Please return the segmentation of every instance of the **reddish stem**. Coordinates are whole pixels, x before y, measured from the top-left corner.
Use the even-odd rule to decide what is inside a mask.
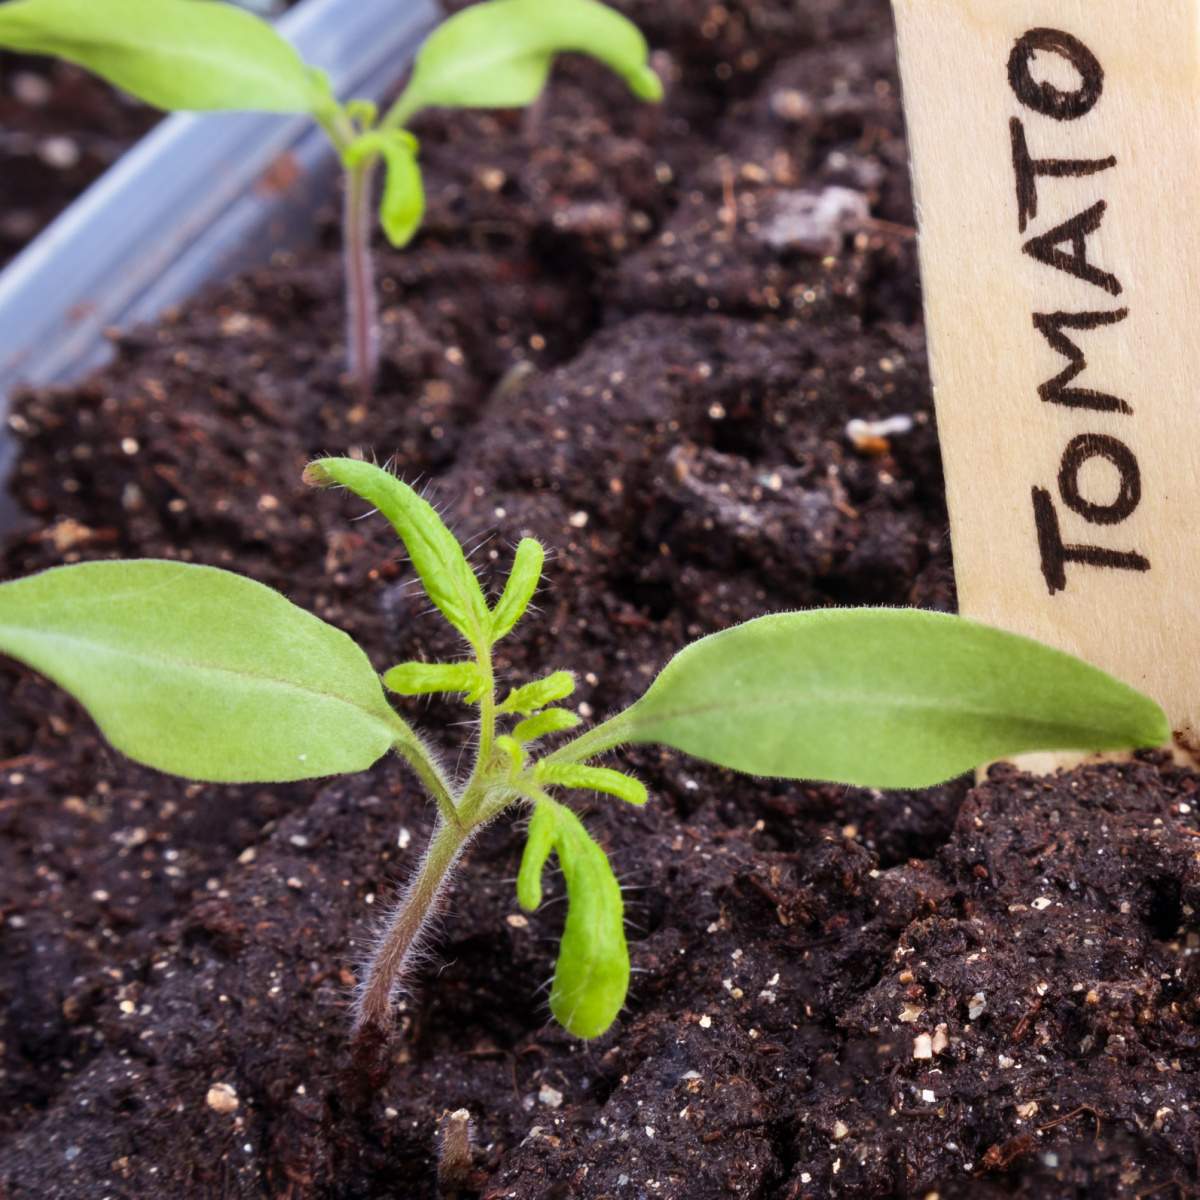
[[[376,160],[373,156],[355,166],[347,168],[344,203],[343,240],[346,283],[347,347],[348,368],[363,401],[370,399],[378,366],[379,350],[378,309],[370,244],[372,225],[372,185]]]
[[[380,937],[356,1006],[355,1037],[357,1042],[366,1045],[387,1039],[395,990],[420,949],[422,932],[436,910],[438,900],[449,880],[456,864],[472,835],[461,826],[449,823],[439,817],[433,838],[420,867],[391,915],[389,926]]]

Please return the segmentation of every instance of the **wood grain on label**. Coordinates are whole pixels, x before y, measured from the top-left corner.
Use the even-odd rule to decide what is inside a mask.
[[[956,575],[963,614],[1071,651],[1148,692],[1163,705],[1182,744],[1200,749],[1200,0],[893,0],[914,178],[930,362],[945,467]]]

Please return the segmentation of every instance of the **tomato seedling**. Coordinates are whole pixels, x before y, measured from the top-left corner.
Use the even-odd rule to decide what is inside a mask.
[[[387,167],[379,214],[386,237],[397,249],[408,244],[420,226],[426,206],[416,138],[404,128],[420,110],[435,106],[495,108],[528,106],[541,94],[557,53],[579,51],[602,61],[625,79],[634,94],[647,101],[661,100],[662,85],[648,64],[646,39],[627,19],[596,0],[484,0],[446,20],[423,42],[406,89],[381,118],[374,102],[356,99],[339,105],[323,72],[304,63],[290,44],[260,18],[217,0],[10,0],[0,6],[0,45],[23,52],[53,54],[85,67],[152,106],[166,110],[252,110],[308,114],[318,121],[335,146],[345,171],[343,238],[345,254],[348,369],[364,396],[371,392],[378,364],[378,312],[370,250],[374,175],[380,161]]]
[[[561,669],[500,695],[493,666],[493,648],[524,615],[542,576],[543,547],[523,537],[501,596],[489,603],[460,545],[430,505],[400,480],[370,463],[332,457],[311,463],[304,476],[311,485],[347,487],[387,517],[403,541],[425,592],[466,646],[459,662],[402,662],[380,677],[351,638],[258,583],[215,568],[155,560],[95,562],[66,566],[0,585],[0,649],[48,676],[81,700],[115,748],[143,763],[190,779],[230,782],[282,781],[366,770],[391,748],[404,756],[437,804],[438,816],[429,848],[383,929],[355,1006],[359,1045],[376,1045],[390,1030],[392,1004],[450,877],[477,831],[506,811],[532,817],[516,893],[526,910],[540,904],[542,868],[553,851],[565,877],[569,906],[548,1004],[566,1029],[588,1039],[607,1031],[625,1000],[630,973],[621,892],[606,856],[560,795],[573,790],[601,792],[638,805],[648,798],[642,782],[593,760],[624,743],[657,743],[750,774],[905,788],[932,785],[989,760],[1031,750],[1147,748],[1165,743],[1170,732],[1159,706],[1124,683],[1060,651],[965,619],[915,610],[839,609],[774,614],[700,639],[675,656],[632,707],[549,751],[546,742],[580,725],[579,714],[559,704],[574,692],[574,677]],[[400,696],[452,693],[474,708],[474,766],[459,779],[386,699],[384,688]]]

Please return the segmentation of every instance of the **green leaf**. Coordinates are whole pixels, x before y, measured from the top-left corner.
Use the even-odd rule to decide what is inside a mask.
[[[645,787],[640,781],[620,772],[606,768],[590,767],[572,763],[564,763],[542,760],[535,766],[535,778],[542,782],[575,789],[593,790],[613,795],[634,805],[643,805],[649,796]]]
[[[495,742],[496,748],[504,753],[510,759],[510,774],[515,775],[523,767],[526,757],[524,749],[516,739],[508,735],[501,735],[496,738]]]
[[[492,628],[491,635],[494,641],[507,635],[526,611],[540,581],[544,558],[544,549],[534,538],[523,538],[519,543],[514,559],[514,563],[503,593],[492,612]]]
[[[18,51],[53,55],[77,63],[157,108],[168,110],[250,109],[277,112],[317,112],[333,103],[325,78],[305,65],[292,46],[262,20],[230,4],[201,0],[11,0],[0,6],[0,44]]]
[[[1039,750],[1108,750],[1159,746],[1170,738],[1170,728],[1158,705],[1127,685],[1072,656],[1030,640],[957,617],[909,609],[837,609],[766,616],[700,640],[678,653],[634,706],[613,720],[611,737],[600,726],[579,741],[587,756],[624,741],[663,743],[720,765],[758,775],[827,780],[862,786],[905,788],[931,786],[993,759]]]
[[[403,541],[427,594],[447,619],[481,654],[487,648],[492,618],[478,582],[459,545],[431,505],[395,476],[369,463],[345,458],[327,458],[310,463],[304,474],[305,483],[320,487],[343,485],[370,503],[388,519]]]
[[[383,229],[391,244],[398,249],[406,246],[417,232],[425,214],[425,197],[422,174],[416,158],[417,145],[414,137],[406,140],[401,130],[401,136],[389,137],[382,150],[387,166],[387,175],[381,203],[380,216]]]
[[[488,686],[488,679],[476,662],[445,664],[412,662],[397,665],[384,674],[383,683],[388,690],[403,695],[420,695],[436,693],[466,693],[471,702],[478,700]]]
[[[418,54],[411,81],[387,121],[391,124],[405,124],[418,110],[430,106],[487,107],[519,107],[532,103],[543,90],[555,55],[567,51],[583,52],[599,59],[624,78],[635,95],[652,102],[662,99],[661,83],[648,64],[648,48],[640,30],[618,13],[595,0],[484,0],[450,17],[429,36]]]
[[[542,679],[533,681],[511,692],[497,709],[497,713],[519,713],[528,717],[534,710],[571,695],[575,687],[574,677],[570,672],[560,671]]]
[[[150,766],[189,778],[223,782],[285,781],[365,770],[407,729],[390,708],[366,655],[345,635],[259,583],[214,568],[145,559],[130,562],[97,562],[57,568],[0,586],[0,649],[43,673],[79,698],[116,749]]]
[[[550,800],[537,801],[517,883],[518,901],[529,912],[542,903],[541,873],[551,850],[556,850],[568,890],[568,911],[549,1001],[553,1016],[570,1032],[582,1038],[597,1038],[610,1027],[626,998],[630,969],[623,925],[623,904],[620,889],[605,854],[572,811]]]
[[[421,224],[426,209],[422,174],[417,160],[418,142],[407,130],[371,130],[357,138],[343,153],[345,164],[351,167],[376,154],[383,156],[387,169],[386,179],[380,207],[381,224],[392,245],[400,249],[409,243]]]
[[[582,722],[576,713],[560,708],[549,708],[519,723],[513,731],[514,738],[521,743],[529,742],[551,733],[563,731],[576,727]]]

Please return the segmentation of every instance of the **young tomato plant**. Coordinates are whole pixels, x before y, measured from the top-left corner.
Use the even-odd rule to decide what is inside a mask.
[[[915,610],[837,609],[770,615],[701,639],[678,653],[635,704],[594,728],[547,750],[548,743],[581,724],[578,714],[558,704],[574,691],[573,675],[561,669],[502,694],[493,669],[493,647],[521,620],[540,580],[544,551],[536,539],[522,538],[502,594],[490,604],[461,548],[432,507],[401,481],[367,462],[333,458],[311,463],[304,478],[314,486],[345,486],[380,511],[400,535],[428,597],[465,643],[458,662],[402,662],[380,677],[350,638],[258,583],[218,569],[163,561],[101,561],[62,567],[0,585],[0,649],[50,677],[84,703],[114,747],[145,764],[199,781],[280,781],[366,770],[390,748],[404,756],[437,804],[437,823],[424,857],[382,931],[355,1006],[359,1046],[377,1045],[390,1029],[391,1006],[446,885],[476,832],[506,810],[531,816],[516,896],[527,910],[539,906],[543,866],[553,851],[566,878],[568,909],[549,1001],[552,1014],[571,1032],[589,1039],[607,1030],[625,1000],[629,977],[621,892],[605,854],[561,796],[572,791],[601,792],[636,805],[648,799],[642,782],[593,760],[623,743],[657,743],[754,775],[823,779],[864,786],[912,788],[931,785],[992,759],[1032,750],[1145,748],[1166,742],[1170,731],[1159,706],[1128,686],[1065,653],[964,619]],[[385,698],[384,688],[401,696],[452,693],[474,708],[474,764],[458,779]]]
[[[370,246],[374,174],[382,161],[387,171],[378,214],[386,236],[397,249],[406,245],[419,229],[425,207],[417,141],[405,126],[426,107],[520,107],[532,103],[543,90],[556,53],[572,51],[590,54],[622,76],[636,96],[651,102],[662,98],[661,82],[647,64],[647,44],[635,25],[597,0],[484,0],[444,21],[420,48],[408,86],[382,118],[371,100],[338,103],[323,72],[304,64],[294,49],[263,20],[219,0],[10,0],[0,5],[0,46],[24,52],[53,54],[86,67],[149,104],[162,109],[201,111],[246,109],[311,115],[330,136],[345,169],[343,242],[345,250],[348,369],[364,397],[371,391],[378,363],[378,319]]]

